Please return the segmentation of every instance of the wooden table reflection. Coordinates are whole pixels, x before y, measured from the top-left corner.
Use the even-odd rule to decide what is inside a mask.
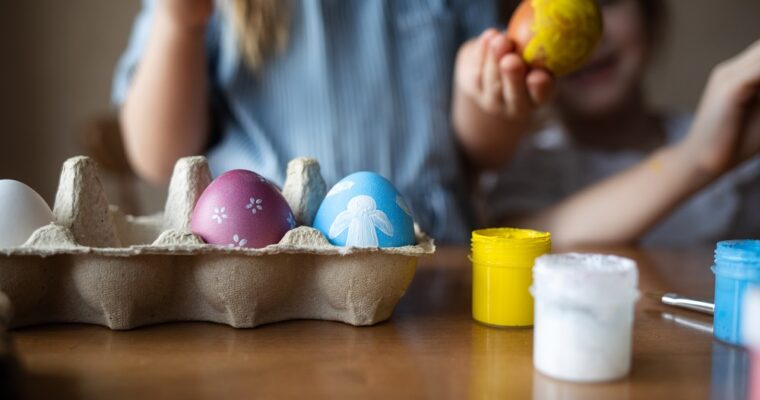
[[[410,288],[389,321],[376,326],[357,328],[334,322],[298,321],[279,323],[248,330],[203,323],[166,324],[122,332],[86,325],[51,325],[18,330],[13,333],[17,353],[25,372],[21,381],[23,392],[31,398],[270,398],[274,397],[313,398],[384,398],[649,399],[663,398],[712,399],[746,398],[748,358],[743,350],[713,341],[710,331],[711,318],[695,313],[670,309],[643,295],[637,304],[632,375],[623,380],[602,384],[582,385],[556,381],[535,372],[532,363],[532,329],[491,329],[470,320],[470,271],[466,248],[443,248],[433,257],[422,261]],[[667,290],[702,297],[712,298],[711,249],[669,250],[646,250],[627,248],[593,250],[633,257],[639,262],[641,292]]]

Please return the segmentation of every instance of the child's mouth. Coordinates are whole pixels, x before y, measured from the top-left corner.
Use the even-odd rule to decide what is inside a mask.
[[[611,76],[617,63],[617,57],[612,54],[608,54],[600,57],[596,57],[589,62],[582,68],[576,72],[568,76],[567,79],[583,85],[590,85],[605,80]]]

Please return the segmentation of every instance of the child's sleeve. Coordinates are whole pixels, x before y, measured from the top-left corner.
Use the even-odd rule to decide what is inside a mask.
[[[500,8],[500,3],[508,3],[505,1],[500,2],[495,0],[457,0],[457,8],[463,40],[467,40],[479,35],[488,28],[504,29],[505,23],[501,21]]]
[[[142,8],[136,17],[126,49],[117,63],[113,79],[111,101],[117,108],[123,104],[135,71],[147,46],[151,27],[155,12],[156,5],[158,0],[142,0]],[[219,14],[215,12],[208,24],[205,41],[208,55],[210,81],[215,87],[213,80],[216,62],[218,55],[218,44]]]
[[[111,98],[114,105],[119,106],[123,103],[134,73],[136,67],[147,44],[150,28],[154,13],[156,0],[142,0],[142,8],[135,20],[126,50],[122,55],[117,64],[113,80]]]

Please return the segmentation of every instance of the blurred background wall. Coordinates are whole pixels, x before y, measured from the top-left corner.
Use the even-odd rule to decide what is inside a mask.
[[[662,0],[668,4],[671,13],[664,43],[650,74],[647,85],[652,103],[670,109],[693,110],[696,106],[711,69],[719,62],[737,54],[760,37],[760,0]]]
[[[67,157],[83,153],[81,138],[84,131],[94,118],[110,111],[109,94],[114,65],[127,40],[133,18],[140,7],[140,0],[26,0],[22,1],[0,0],[0,137],[0,178],[13,178],[29,184],[52,204],[61,164]],[[696,104],[710,70],[716,63],[738,52],[760,36],[760,0],[670,0],[671,18],[666,39],[648,82],[651,100],[659,106],[679,110],[692,110]],[[144,201],[142,211],[160,211],[164,188],[150,188],[141,184],[138,189]]]

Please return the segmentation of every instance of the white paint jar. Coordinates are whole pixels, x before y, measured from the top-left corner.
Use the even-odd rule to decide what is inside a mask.
[[[634,306],[639,294],[637,288],[638,273],[636,263],[630,259],[611,255],[568,253],[540,256],[535,262],[531,292],[535,298],[534,355],[534,367],[542,373],[553,378],[577,382],[599,382],[613,380],[626,376],[630,371]]]
[[[743,301],[742,330],[742,334],[751,355],[751,361],[749,377],[749,389],[750,393],[749,398],[755,400],[760,399],[760,286],[755,286],[746,291]]]

